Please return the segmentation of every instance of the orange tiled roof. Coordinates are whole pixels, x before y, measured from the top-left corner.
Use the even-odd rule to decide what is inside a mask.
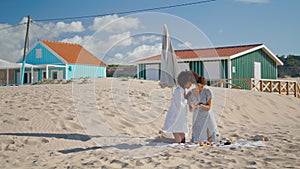
[[[259,46],[263,44],[254,44],[252,45],[235,46],[223,47],[212,48],[196,49],[180,50],[176,50],[175,53],[177,57],[177,59],[187,59],[204,58],[223,57],[228,57],[242,52],[253,48]],[[161,59],[161,55],[151,56],[153,57],[144,58],[136,61],[139,62],[154,61],[159,60]]]
[[[88,51],[80,45],[79,44],[75,44],[62,42],[58,42],[46,40],[40,40],[40,41],[51,49],[57,54],[64,59],[67,63],[72,64],[85,64],[89,65],[106,66],[106,64]]]

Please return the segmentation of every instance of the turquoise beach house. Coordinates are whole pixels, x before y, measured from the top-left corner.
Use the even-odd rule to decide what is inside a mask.
[[[93,78],[106,77],[106,64],[84,48],[81,45],[69,43],[44,40],[39,40],[37,44],[30,50],[26,56],[26,63],[33,66],[26,68],[24,76],[24,84],[28,84],[33,83],[47,79],[62,79],[69,80],[73,78],[79,78],[88,77]],[[8,71],[14,71],[14,84],[20,84],[20,68]]]

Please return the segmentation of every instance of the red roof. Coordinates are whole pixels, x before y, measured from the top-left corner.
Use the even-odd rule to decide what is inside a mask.
[[[57,54],[64,59],[67,63],[72,64],[85,64],[89,65],[106,66],[106,64],[88,51],[80,45],[79,44],[75,44],[62,42],[58,42],[46,40],[40,40],[41,42],[47,46]]]
[[[228,57],[234,55],[262,45],[263,44],[254,44],[252,45],[235,46],[223,47],[212,48],[196,49],[180,50],[176,50],[175,53],[177,57],[177,59],[186,59],[205,58],[224,57]],[[143,62],[160,60],[161,59],[161,55],[158,55],[154,56],[137,60],[137,62]]]

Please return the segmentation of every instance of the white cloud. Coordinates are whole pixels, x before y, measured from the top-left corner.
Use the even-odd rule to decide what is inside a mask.
[[[89,50],[97,56],[101,58],[107,53],[111,50],[118,48],[130,47],[128,46],[132,45],[132,42],[131,33],[129,32],[124,32],[124,33],[109,35],[108,37],[104,38],[105,37],[100,37],[100,38],[95,35],[85,39],[84,43],[81,43],[85,48]]]
[[[142,36],[137,36],[133,38],[133,42],[134,44],[149,43],[155,43],[162,40],[160,36],[154,35],[140,35]]]
[[[56,23],[54,29],[59,32],[61,33],[66,32],[80,32],[84,31],[84,26],[83,28],[82,22],[76,21],[78,22],[74,22],[74,21],[69,24],[62,22],[60,22]]]
[[[107,64],[132,64],[133,62],[134,61],[143,58],[157,55],[161,53],[161,43],[156,43],[158,44],[150,45],[145,45],[145,44],[138,46],[131,50],[123,53],[119,52],[112,56],[105,56],[109,58],[104,59],[109,63]]]
[[[115,54],[115,58],[121,60],[124,58],[124,55],[120,53],[116,53],[118,54]]]
[[[9,60],[7,61],[15,62],[22,58],[23,52],[24,42],[25,36],[26,24],[8,29],[4,29],[0,30],[0,59]],[[52,23],[33,22],[30,26],[29,31],[30,43],[31,47],[36,44],[36,41],[38,38],[43,39],[47,39],[51,40],[57,38],[61,35],[65,33],[79,33],[85,30],[82,22],[76,22],[66,23],[62,22]],[[5,28],[13,25],[5,24],[0,24],[0,28]],[[20,23],[24,23],[27,22],[27,18],[23,18]],[[77,40],[75,43],[77,43],[79,36],[75,37]]]
[[[73,36],[75,37],[70,38],[66,38],[62,40],[62,42],[73,43],[78,44],[82,44],[86,41],[83,39],[86,39],[78,35]]]
[[[99,30],[103,30],[109,32],[116,32],[125,31],[131,29],[137,29],[139,26],[139,20],[136,18],[130,18],[120,17],[116,15],[107,15],[109,16],[98,17],[94,19],[93,24],[93,25],[89,27],[89,29],[95,31]]]
[[[192,48],[192,43],[188,41],[186,41],[186,42],[178,44],[178,47],[183,48]]]
[[[108,53],[110,53],[113,61],[118,60],[118,61],[130,58],[130,57],[149,56],[153,53],[160,53],[160,47],[156,48],[150,45],[145,45],[148,43],[156,43],[161,40],[161,37],[151,34],[133,36],[130,29],[135,29],[139,28],[139,20],[136,18],[131,18],[119,17],[116,15],[112,15],[99,18],[95,18],[93,25],[89,27],[92,30],[98,30],[99,27],[104,26],[105,31],[97,32],[85,31],[85,28],[81,22],[72,22],[68,23],[64,22],[50,22],[46,23],[40,22],[33,22],[30,26],[30,43],[32,48],[36,43],[36,39],[41,39],[54,40],[79,44],[101,59]],[[26,23],[24,25],[10,29],[0,30],[0,59],[16,62],[22,57],[26,26]],[[0,23],[0,29],[6,27],[12,26],[12,25]],[[20,23],[24,23],[28,20],[24,17]],[[142,43],[144,45],[136,48],[134,48]],[[67,37],[61,39],[62,35]]]
[[[99,58],[105,61],[109,64],[113,64],[128,63],[139,58],[155,55],[161,53],[161,37],[154,35],[146,35],[134,36],[130,32],[126,32],[117,34],[112,34],[105,38],[100,35],[95,34],[91,37],[89,39],[84,37],[73,37],[67,41],[76,42],[81,44],[87,49],[97,56]]]
[[[115,45],[124,46],[130,46],[132,43],[131,33],[129,32],[123,32],[125,33],[111,35],[108,39],[108,41],[102,43],[105,43],[112,47]]]
[[[129,59],[129,60],[133,60],[146,57],[153,56],[161,53],[161,43],[156,43],[158,44],[150,45],[142,45],[137,47],[132,51],[127,53],[127,55]]]
[[[76,35],[71,38],[66,38],[61,41],[79,44],[99,58],[101,59],[112,49],[123,47],[123,48],[132,45],[132,41],[131,34],[130,32],[125,32],[123,33],[110,35],[106,38],[97,36],[97,33],[92,36],[89,35],[81,37],[82,36]],[[119,54],[117,56],[120,60],[121,55]]]
[[[234,0],[236,1],[250,3],[267,3],[271,1],[269,0]]]
[[[151,43],[158,41],[161,41],[162,40],[161,37],[154,35],[149,35],[147,36],[143,36],[139,39],[142,41],[147,41]]]
[[[155,53],[157,53],[161,51],[161,44],[156,44],[152,46],[150,45],[142,45],[137,47],[132,51],[127,53],[128,56],[130,57],[137,58],[141,57],[141,58],[153,55]]]
[[[49,38],[57,37],[64,33],[77,33],[82,32],[85,30],[83,24],[82,26],[82,22],[72,22],[70,23],[58,22],[56,23],[46,23],[48,24],[40,23],[35,23],[30,27],[35,28],[37,29],[39,34],[45,35]]]
[[[20,26],[8,29],[4,29],[0,30],[0,59],[3,59],[8,61],[15,62],[22,58],[23,54],[24,41],[25,37],[25,31],[26,27],[27,26],[24,25]],[[4,24],[0,24],[0,29],[8,27],[13,25]]]

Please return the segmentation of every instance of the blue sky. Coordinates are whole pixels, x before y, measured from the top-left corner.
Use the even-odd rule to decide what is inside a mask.
[[[300,38],[300,30],[299,13],[300,0],[217,0],[213,2],[203,4],[159,10],[143,13],[138,13],[127,15],[112,15],[103,17],[69,20],[45,21],[35,22],[35,20],[50,18],[57,18],[90,15],[111,13],[179,4],[190,2],[197,2],[197,0],[184,1],[182,0],[173,1],[169,0],[153,0],[149,1],[139,0],[116,1],[116,0],[105,1],[93,0],[86,1],[78,0],[47,0],[43,1],[33,0],[22,1],[12,0],[0,0],[0,58],[11,61],[16,61],[21,58],[25,32],[25,25],[9,29],[1,29],[24,22],[27,15],[30,15],[35,24],[32,24],[30,30],[31,46],[35,44],[37,38],[59,41],[63,41],[75,43],[79,43],[85,47],[98,57],[109,63],[125,62],[130,60],[149,56],[160,53],[162,27],[165,22],[168,25],[170,34],[174,40],[174,49],[210,47],[226,46],[259,43],[264,43],[274,54],[283,55],[293,54],[300,55],[300,46],[298,41]]]

